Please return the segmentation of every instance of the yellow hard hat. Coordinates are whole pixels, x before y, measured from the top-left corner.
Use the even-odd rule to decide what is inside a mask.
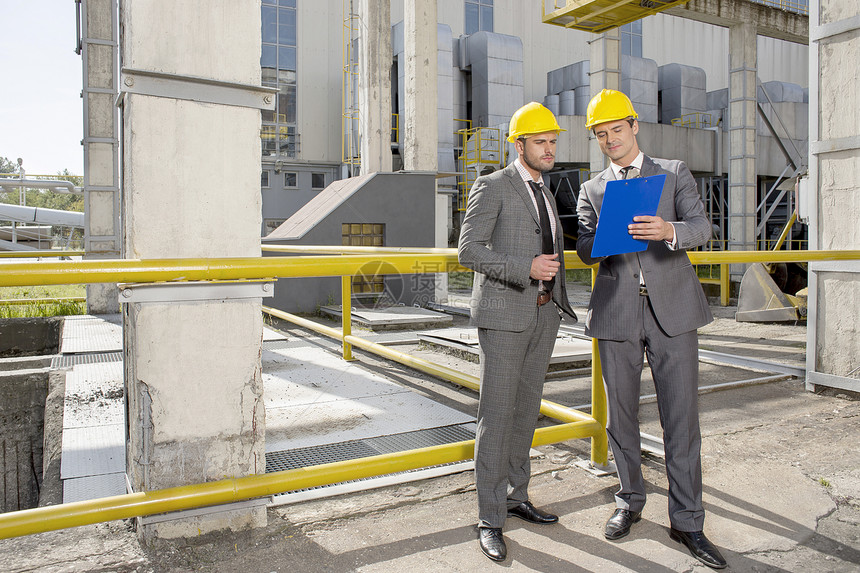
[[[525,135],[542,133],[553,131],[557,133],[564,130],[560,127],[553,113],[549,109],[537,102],[530,102],[516,111],[511,118],[509,126],[509,134],[507,140],[513,143],[520,137]]]
[[[596,125],[607,122],[622,120],[629,117],[638,118],[638,115],[635,110],[629,97],[622,92],[608,89],[603,89],[588,104],[586,116],[586,129],[590,129]]]

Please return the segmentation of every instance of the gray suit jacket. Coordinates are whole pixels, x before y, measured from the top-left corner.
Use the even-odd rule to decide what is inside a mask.
[[[525,330],[536,317],[538,282],[530,278],[531,261],[541,253],[541,235],[538,215],[528,191],[514,164],[503,169],[477,179],[470,192],[466,213],[462,224],[458,251],[459,263],[476,271],[471,304],[471,324],[480,328],[517,332]],[[556,247],[561,265],[553,290],[553,299],[560,309],[576,320],[575,313],[569,305],[564,277],[563,244],[562,228],[554,198],[547,194],[556,226]]]
[[[612,169],[608,168],[582,185],[577,206],[579,223],[577,253],[586,264],[600,263],[586,319],[586,334],[599,339],[625,340],[629,332],[629,326],[639,303],[639,273],[641,269],[654,313],[662,329],[671,336],[697,329],[713,320],[707,301],[686,250],[705,244],[711,235],[711,225],[699,196],[694,178],[684,163],[676,160],[652,159],[645,155],[641,171],[643,177],[662,174],[667,176],[656,215],[674,224],[678,250],[672,252],[663,241],[650,241],[646,251],[596,258],[590,256],[607,180],[615,180]]]

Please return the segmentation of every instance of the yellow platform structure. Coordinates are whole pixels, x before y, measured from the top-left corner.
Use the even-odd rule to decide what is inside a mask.
[[[689,0],[542,0],[542,22],[548,24],[597,33],[601,33],[678,5],[684,4]]]

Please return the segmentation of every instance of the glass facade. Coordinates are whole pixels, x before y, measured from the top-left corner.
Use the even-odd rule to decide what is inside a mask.
[[[465,34],[469,35],[479,31],[484,31],[493,32],[493,0],[465,0]]]
[[[622,54],[638,57],[642,57],[642,20],[637,20],[620,27],[621,41],[621,46]]]
[[[262,49],[261,57],[262,81],[263,86],[278,88],[275,111],[263,110],[261,136],[264,156],[283,156],[294,158],[298,156],[297,111],[296,99],[297,71],[296,57],[297,39],[297,27],[296,0],[262,0],[261,15]]]

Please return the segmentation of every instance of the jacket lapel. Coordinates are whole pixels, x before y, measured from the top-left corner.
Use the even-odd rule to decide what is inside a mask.
[[[535,223],[539,225],[539,217],[534,205],[532,198],[529,194],[530,192],[520,176],[515,165],[512,163],[505,168],[505,173],[508,177],[509,182],[515,193],[519,195],[525,204],[526,208],[531,215]]]

